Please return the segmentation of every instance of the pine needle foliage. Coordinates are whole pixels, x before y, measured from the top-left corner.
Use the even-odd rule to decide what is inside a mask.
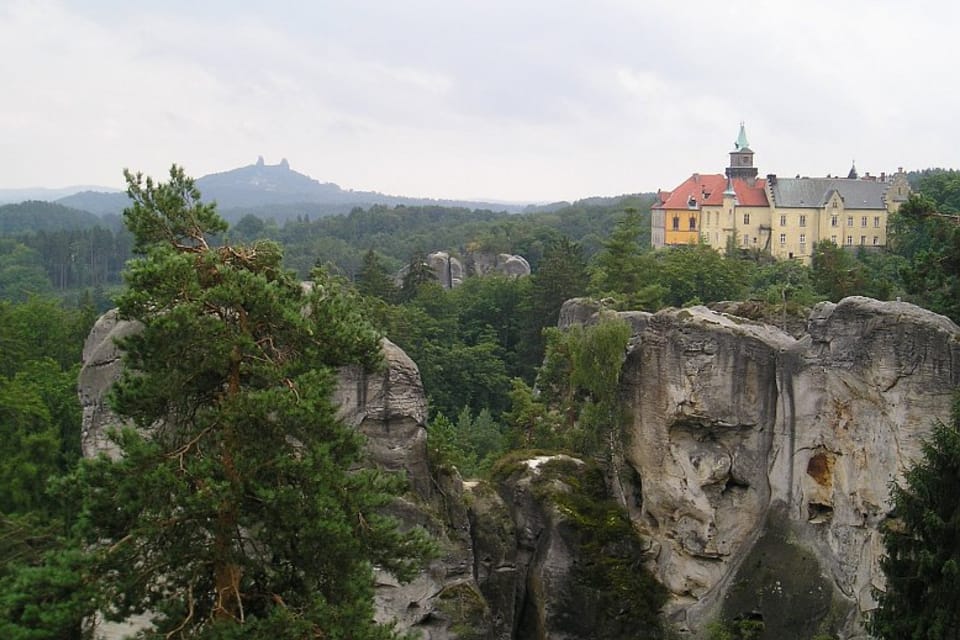
[[[890,640],[955,640],[960,638],[960,402],[955,402],[951,424],[937,423],[930,438],[923,444],[923,458],[907,472],[903,483],[892,485],[894,511],[883,532],[887,555],[880,561],[887,585],[878,594],[878,605],[868,627],[875,636]]]
[[[85,489],[82,531],[95,556],[91,571],[106,618],[120,620],[139,613],[153,613],[153,627],[143,638],[283,638],[365,639],[395,637],[393,629],[373,622],[373,566],[409,580],[431,547],[423,533],[403,531],[381,511],[403,487],[402,479],[358,467],[362,451],[361,437],[338,419],[331,399],[337,365],[358,364],[371,369],[380,363],[379,338],[341,287],[318,270],[307,287],[281,267],[281,250],[273,243],[213,246],[210,237],[227,229],[212,205],[203,203],[193,181],[174,165],[167,184],[126,173],[132,206],[123,213],[138,255],[125,272],[129,288],[119,301],[121,317],[141,323],[142,331],[121,341],[126,367],[113,392],[114,408],[131,426],[113,435],[122,455],[87,461],[76,478]]]

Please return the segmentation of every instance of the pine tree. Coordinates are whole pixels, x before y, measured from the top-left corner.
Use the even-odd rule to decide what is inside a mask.
[[[95,552],[91,572],[107,617],[118,620],[147,610],[156,614],[150,638],[390,638],[396,634],[372,620],[373,565],[410,578],[430,546],[421,532],[405,533],[379,511],[401,487],[401,480],[370,470],[355,470],[363,447],[359,436],[337,419],[331,400],[336,366],[354,363],[373,368],[380,360],[378,336],[356,313],[356,305],[319,270],[311,287],[305,287],[281,266],[281,252],[275,244],[263,241],[249,246],[211,246],[209,236],[227,228],[212,205],[202,203],[194,182],[175,166],[166,184],[127,173],[128,192],[134,204],[123,214],[140,258],[130,263],[126,276],[129,287],[118,303],[122,317],[142,323],[142,331],[122,341],[126,370],[114,389],[114,409],[134,426],[115,435],[123,457],[88,461],[77,475],[86,496],[83,518],[85,539]]]
[[[364,256],[362,266],[356,277],[356,286],[359,293],[365,296],[373,296],[389,303],[395,302],[399,291],[379,257],[374,250],[370,249]]]
[[[882,532],[887,554],[880,562],[886,578],[886,588],[878,594],[878,607],[869,623],[871,634],[890,640],[955,640],[960,638],[960,403],[954,405],[952,424],[937,423],[930,438],[923,446],[923,458],[905,474],[905,483],[892,486],[893,518]]]

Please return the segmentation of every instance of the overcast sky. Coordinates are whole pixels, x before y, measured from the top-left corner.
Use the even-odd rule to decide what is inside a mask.
[[[591,0],[435,0],[160,0],[148,3],[129,0],[0,0],[0,188],[92,184],[121,187],[124,166],[160,177],[176,162],[196,177],[253,163],[260,154],[271,165],[286,157],[294,170],[348,188],[411,196],[546,201],[673,188],[692,172],[722,172],[743,119],[760,173],[818,175],[845,173],[854,159],[861,173],[940,166],[960,168],[960,85],[958,81],[960,2],[810,1],[790,2]]]

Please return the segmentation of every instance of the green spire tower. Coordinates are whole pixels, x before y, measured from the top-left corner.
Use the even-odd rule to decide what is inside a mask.
[[[726,170],[726,176],[730,179],[745,179],[751,186],[755,183],[758,171],[754,166],[753,161],[754,152],[750,149],[746,134],[744,122],[741,121],[739,133],[735,146],[735,150],[730,152],[730,163]]]

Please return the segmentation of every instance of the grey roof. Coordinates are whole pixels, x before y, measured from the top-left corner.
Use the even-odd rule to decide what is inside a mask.
[[[882,196],[889,186],[887,183],[864,180],[833,178],[777,178],[772,187],[775,205],[779,207],[810,208],[819,208],[825,205],[834,191],[840,192],[845,208],[856,209],[886,209]]]

